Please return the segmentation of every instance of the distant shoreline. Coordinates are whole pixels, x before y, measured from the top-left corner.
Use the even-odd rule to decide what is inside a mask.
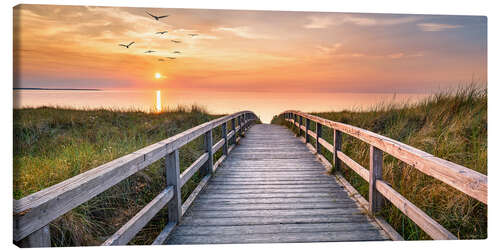
[[[13,90],[56,90],[73,91],[79,91],[83,90],[88,91],[102,91],[101,89],[97,89],[79,88],[15,88],[14,86]]]

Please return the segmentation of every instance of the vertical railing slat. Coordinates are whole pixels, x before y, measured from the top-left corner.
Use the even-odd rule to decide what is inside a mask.
[[[166,180],[166,186],[173,186],[174,194],[171,200],[167,203],[168,211],[168,221],[171,222],[180,223],[182,214],[181,186],[180,185],[180,175],[179,152],[179,148],[170,153],[165,156]]]
[[[223,150],[223,154],[227,156],[228,154],[228,147],[227,130],[227,122],[224,122],[222,125],[222,133],[224,141]]]
[[[334,167],[336,171],[340,171],[340,167],[341,161],[338,157],[337,155],[337,151],[341,151],[342,143],[342,132],[338,130],[334,129],[334,146],[333,155],[332,159]]]
[[[310,139],[308,131],[310,130],[310,120],[306,118],[305,124],[306,122],[305,128],[306,126],[305,131],[305,136],[306,144],[310,142]]]
[[[204,176],[208,174],[212,174],[213,172],[213,154],[212,150],[213,142],[213,129],[211,129],[205,133],[204,138],[205,151],[208,155],[208,157],[207,161],[204,165],[204,167],[202,171],[202,175]]]
[[[50,229],[50,225],[46,225],[41,228],[35,231],[28,236],[23,239],[18,243],[19,247],[26,248],[51,247]]]
[[[382,179],[383,161],[383,152],[379,149],[373,146],[370,146],[370,157],[369,192],[369,206],[371,214],[376,214],[382,208],[383,196],[377,191],[376,186],[376,179]]]
[[[319,141],[319,137],[320,139],[322,136],[322,125],[320,123],[316,122],[316,152],[317,154],[321,154],[321,145]]]

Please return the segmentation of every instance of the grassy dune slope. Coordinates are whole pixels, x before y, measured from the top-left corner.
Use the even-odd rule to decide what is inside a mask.
[[[360,127],[402,142],[420,149],[439,157],[459,164],[487,175],[487,91],[473,86],[469,86],[453,92],[447,92],[434,95],[418,104],[398,106],[385,104],[375,107],[369,111],[354,112],[350,111],[317,113],[312,114],[328,119]],[[487,206],[478,202],[445,184],[423,174],[391,156],[384,154],[384,171],[383,178],[393,186],[396,190],[461,239],[475,239],[487,237]],[[391,225],[406,239],[430,239],[427,235],[397,209],[391,205],[387,205],[382,214]],[[369,164],[369,145],[344,134],[342,150],[353,159],[362,165],[368,168]],[[364,180],[351,170],[344,167],[342,171],[347,179],[364,197],[368,199],[368,185]],[[327,140],[332,143],[332,132],[330,128],[323,132]],[[281,118],[276,117],[272,122],[278,124],[284,124]],[[324,155],[329,159],[333,156],[323,150]],[[310,124],[314,131],[315,125]]]
[[[207,113],[198,107],[184,108],[156,114],[135,111],[77,110],[45,107],[45,108],[14,109],[14,198],[18,199],[139,149],[174,135],[190,128],[218,117]],[[58,246],[85,245],[99,245],[124,224],[159,193],[165,186],[165,175],[161,160],[144,170],[130,177],[51,223],[52,244]],[[138,234],[131,244],[150,244],[166,223],[166,209],[164,209]],[[180,152],[181,172],[203,153],[203,136],[181,148]],[[182,188],[183,199],[187,198],[201,178],[196,175]],[[214,143],[222,137],[217,129],[214,133]]]

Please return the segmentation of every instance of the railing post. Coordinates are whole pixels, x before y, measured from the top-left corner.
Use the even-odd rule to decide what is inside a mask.
[[[208,158],[206,163],[205,164],[204,169],[202,172],[203,175],[212,174],[213,172],[213,154],[212,150],[213,142],[212,143],[213,138],[212,133],[212,129],[210,129],[210,130],[206,132],[204,137],[205,151],[208,155]]]
[[[299,127],[298,125],[299,131],[299,137],[300,137],[302,133],[301,130],[302,132],[301,128],[303,121],[303,117],[301,116],[299,116]]]
[[[231,143],[234,144],[236,143],[236,129],[235,131],[236,125],[236,121],[235,119],[237,118],[232,118],[231,121],[231,130],[233,131],[233,135],[231,139]]]
[[[338,130],[334,129],[334,149],[332,160],[333,160],[334,168],[336,171],[340,171],[341,170],[340,167],[341,161],[338,157],[337,155],[337,151],[341,151],[342,139],[342,132]]]
[[[180,223],[182,214],[182,202],[181,197],[180,176],[179,153],[178,148],[176,150],[170,153],[165,156],[166,180],[167,186],[173,186],[174,194],[173,198],[167,203],[168,211],[168,221],[173,222]]]
[[[50,229],[49,226],[50,225],[46,225],[41,228],[36,231],[35,231],[17,243],[19,247],[24,248],[47,247],[51,247]]]
[[[320,123],[316,122],[316,152],[317,154],[321,154],[321,145],[319,141],[319,137],[320,139],[322,136],[322,125]]]
[[[228,154],[228,147],[227,130],[227,122],[224,122],[222,125],[222,135],[224,139],[223,152],[223,154],[227,156]]]
[[[306,118],[306,119],[305,123],[306,121],[305,138],[306,144],[310,142],[310,139],[308,131],[309,131],[310,127],[310,120]]]
[[[370,161],[369,184],[369,196],[370,212],[373,214],[379,212],[382,207],[383,198],[381,194],[377,191],[376,186],[376,179],[382,179],[383,161],[383,152],[379,149],[373,146],[370,146]]]
[[[238,116],[238,124],[239,128],[238,133],[238,137],[242,138],[241,137],[242,133],[242,128],[243,130],[242,125],[242,121],[241,116],[242,115]]]

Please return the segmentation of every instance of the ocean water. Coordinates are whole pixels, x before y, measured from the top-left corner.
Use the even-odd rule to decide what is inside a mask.
[[[57,106],[79,108],[139,109],[148,112],[156,112],[158,103],[163,109],[174,108],[180,105],[190,105],[195,104],[203,107],[211,113],[227,114],[243,110],[250,110],[255,112],[264,123],[269,123],[273,116],[290,109],[308,112],[317,111],[365,110],[382,103],[396,103],[415,102],[427,97],[429,94],[420,94],[406,93],[402,94],[384,93],[281,93],[259,92],[187,91],[157,90],[103,90],[99,91],[81,90],[14,90],[14,108],[48,106]],[[157,91],[161,91],[159,101]]]

